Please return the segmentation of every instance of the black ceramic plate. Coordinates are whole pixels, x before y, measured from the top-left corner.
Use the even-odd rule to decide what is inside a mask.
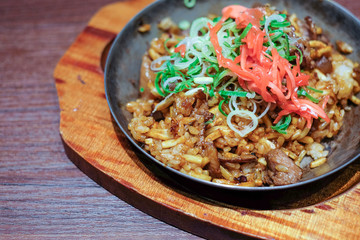
[[[105,71],[105,90],[109,106],[114,119],[129,140],[148,158],[154,163],[167,172],[193,185],[201,186],[212,189],[240,192],[245,191],[253,191],[260,192],[264,191],[281,190],[297,187],[317,181],[338,171],[346,166],[360,156],[360,149],[359,145],[360,133],[360,107],[352,106],[352,111],[347,113],[344,122],[344,126],[335,141],[337,146],[332,149],[327,163],[304,174],[302,180],[298,183],[284,186],[266,187],[244,187],[223,185],[205,181],[188,176],[164,165],[142,149],[141,145],[133,139],[127,126],[132,114],[126,111],[125,106],[128,102],[137,99],[139,95],[139,80],[141,61],[143,55],[148,48],[151,40],[159,35],[157,25],[164,17],[171,17],[176,23],[185,19],[191,21],[201,16],[205,16],[210,13],[221,14],[221,9],[231,4],[239,4],[249,7],[256,3],[264,4],[269,3],[280,10],[287,9],[289,13],[296,13],[300,20],[307,16],[311,16],[316,24],[322,27],[333,43],[337,40],[344,40],[353,46],[355,50],[348,58],[360,62],[360,50],[355,47],[360,45],[360,21],[345,9],[333,1],[307,0],[254,0],[239,0],[235,1],[227,0],[198,0],[194,8],[190,9],[185,7],[183,1],[159,0],[149,6],[143,10],[129,22],[115,40],[108,56]],[[136,29],[144,23],[151,23],[151,31],[141,35]]]

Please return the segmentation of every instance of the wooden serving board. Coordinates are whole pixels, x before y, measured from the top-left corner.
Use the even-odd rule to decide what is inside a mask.
[[[109,45],[130,18],[152,1],[148,0],[125,1],[108,5],[99,10],[59,62],[55,70],[54,75],[60,106],[60,132],[68,156],[79,168],[95,181],[115,195],[141,210],[168,223],[201,236],[215,239],[238,238],[244,239],[254,237],[276,239],[360,239],[360,165],[359,160],[348,167],[320,192],[301,200],[300,208],[279,210],[253,210],[209,200],[175,187],[158,178],[146,168],[130,144],[113,121],[105,97],[102,65]]]

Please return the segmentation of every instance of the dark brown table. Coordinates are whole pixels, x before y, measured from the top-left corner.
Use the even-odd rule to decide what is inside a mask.
[[[178,229],[145,214],[106,191],[81,172],[66,156],[59,133],[59,107],[52,73],[59,59],[85,26],[92,15],[101,7],[115,1],[107,0],[0,0],[0,174],[0,239],[56,239],[60,238],[73,239],[169,239],[173,237],[177,239],[197,239],[198,237]],[[360,18],[360,1],[337,0]]]

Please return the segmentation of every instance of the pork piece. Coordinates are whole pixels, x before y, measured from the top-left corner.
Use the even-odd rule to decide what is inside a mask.
[[[292,184],[297,182],[301,179],[302,175],[302,169],[297,166],[282,150],[278,149],[270,150],[266,156],[267,166],[268,167],[267,171],[268,177],[265,178],[266,183],[277,186],[284,185]]]
[[[208,169],[211,176],[215,178],[220,178],[222,177],[220,169],[220,163],[218,157],[218,152],[212,142],[204,142],[203,144],[204,152],[204,156],[209,158],[210,162],[209,163]]]
[[[322,73],[327,74],[331,73],[333,72],[333,68],[331,60],[327,57],[326,56],[322,56],[319,60],[316,61],[316,66]]]
[[[212,119],[214,115],[210,111],[209,113],[209,108],[207,103],[206,96],[202,91],[198,91],[195,96],[196,98],[196,100],[194,104],[193,105],[193,115],[203,116],[204,118],[204,122],[206,122]]]
[[[205,123],[213,118],[213,114],[209,112],[209,108],[206,100],[206,96],[202,91],[198,91],[194,96],[196,99],[192,106],[192,111],[190,115],[190,117],[194,117],[196,119],[192,126],[196,128],[200,131],[198,135],[199,139],[199,144],[200,146],[203,142],[205,138]]]
[[[151,115],[154,119],[156,121],[160,121],[165,119],[163,113],[160,111],[156,111],[152,113],[151,114]]]

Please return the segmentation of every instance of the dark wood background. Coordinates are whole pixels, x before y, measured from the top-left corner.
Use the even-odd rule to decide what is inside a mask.
[[[197,239],[198,237],[169,225],[143,213],[103,189],[84,174],[66,157],[59,133],[59,107],[52,73],[58,61],[95,12],[103,6],[114,1],[106,0],[0,0],[0,167],[0,239],[33,239],[46,238],[87,239],[91,238],[118,239],[169,239],[173,237],[177,239]],[[337,0],[360,18],[360,1]]]

